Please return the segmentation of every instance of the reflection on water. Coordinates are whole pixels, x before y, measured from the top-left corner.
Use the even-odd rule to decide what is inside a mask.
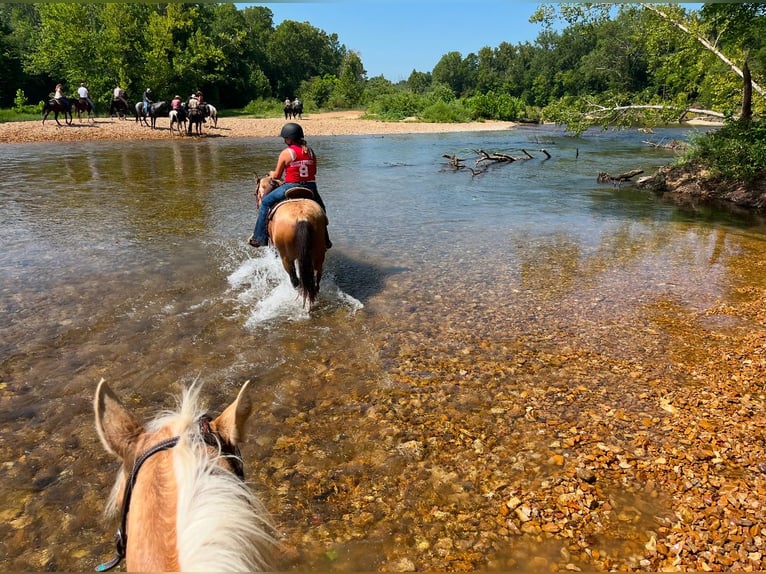
[[[683,348],[675,333],[657,327],[657,309],[698,310],[735,295],[738,286],[765,283],[756,263],[763,246],[763,225],[727,214],[690,215],[642,191],[595,184],[597,172],[652,171],[672,158],[664,151],[642,147],[639,135],[626,132],[571,138],[554,131],[524,128],[507,132],[412,136],[313,138],[323,168],[320,179],[336,246],[330,251],[316,311],[307,315],[273,253],[255,253],[244,243],[253,226],[252,171],[270,169],[277,152],[273,139],[79,144],[64,157],[58,146],[32,145],[0,147],[1,253],[0,417],[7,431],[0,436],[0,564],[5,569],[90,569],[111,554],[111,527],[99,519],[115,470],[96,440],[90,404],[97,381],[103,376],[146,417],[171,404],[180,386],[201,378],[214,408],[227,402],[245,378],[257,382],[260,410],[245,452],[255,481],[298,555],[291,567],[325,569],[330,548],[337,570],[374,570],[401,556],[468,551],[446,546],[439,508],[458,509],[465,547],[483,549],[497,567],[510,566],[484,523],[473,524],[469,513],[491,503],[484,478],[470,475],[478,467],[491,467],[498,492],[517,484],[534,494],[557,452],[550,434],[559,422],[575,426],[594,406],[586,401],[547,402],[574,380],[588,379],[592,390],[632,414],[653,410],[639,387]],[[647,529],[665,501],[646,497],[639,484],[612,491],[598,493],[635,518],[616,524],[603,547],[629,539],[616,528]],[[544,146],[553,156],[494,167],[480,176],[449,170],[441,154],[471,155],[471,150],[533,152]],[[510,536],[506,552],[517,557],[560,553],[561,548]],[[616,374],[626,361],[637,366],[635,389]],[[427,454],[403,455],[402,445],[423,440]],[[495,416],[490,435],[472,435]],[[349,532],[344,517],[354,517],[356,532]],[[469,445],[453,458],[451,447]]]

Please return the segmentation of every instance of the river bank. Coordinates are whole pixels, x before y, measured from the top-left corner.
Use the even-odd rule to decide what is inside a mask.
[[[92,122],[75,118],[71,125],[65,125],[60,117],[61,126],[50,116],[44,125],[40,122],[12,122],[0,123],[0,144],[26,143],[60,141],[64,142],[85,141],[156,140],[189,137],[171,133],[168,119],[164,117],[158,119],[158,129],[152,129],[136,122],[133,118],[121,120],[116,118],[97,118]],[[493,121],[458,123],[429,123],[410,120],[391,122],[363,119],[361,110],[309,114],[296,121],[304,128],[307,139],[317,136],[356,135],[379,135],[403,133],[442,133],[464,131],[494,131],[510,129],[515,126],[515,122]],[[282,118],[219,118],[216,127],[209,122],[203,125],[203,138],[218,137],[244,138],[249,137],[276,137],[286,120]]]

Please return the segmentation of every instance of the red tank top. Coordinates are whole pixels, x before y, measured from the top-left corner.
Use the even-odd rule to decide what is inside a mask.
[[[316,167],[314,152],[309,148],[307,153],[305,153],[302,146],[295,145],[291,145],[287,148],[290,150],[293,160],[286,166],[284,180],[287,183],[291,183],[315,181]]]

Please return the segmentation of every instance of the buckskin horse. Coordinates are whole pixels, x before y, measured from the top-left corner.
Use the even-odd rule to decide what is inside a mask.
[[[54,112],[54,118],[57,124],[61,126],[58,118],[60,113],[64,113],[65,124],[72,125],[72,113],[71,109],[72,105],[70,100],[66,100],[67,104],[55,99],[51,99],[43,103],[42,114],[43,114],[42,121],[43,126],[51,110]]]
[[[293,287],[297,288],[302,298],[304,309],[308,300],[310,311],[317,297],[327,248],[325,240],[328,221],[326,215],[321,207],[313,198],[313,193],[306,188],[296,187],[287,191],[287,200],[277,204],[269,216],[268,229],[271,241],[277,250],[284,268],[290,278]],[[255,197],[259,209],[264,196],[283,183],[268,176],[260,178],[255,173]]]
[[[275,543],[273,525],[265,508],[245,482],[242,459],[237,445],[243,437],[244,426],[252,411],[249,381],[242,386],[236,399],[216,418],[209,417],[199,405],[200,386],[195,384],[184,390],[179,411],[165,414],[146,425],[142,424],[102,379],[98,384],[94,401],[96,431],[105,449],[122,463],[106,511],[121,510],[121,522],[116,539],[116,558],[97,567],[97,571],[111,570],[125,558],[128,571],[232,571],[243,572],[264,571],[270,568]]]

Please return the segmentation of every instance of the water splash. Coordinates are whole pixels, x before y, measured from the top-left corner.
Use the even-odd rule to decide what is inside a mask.
[[[276,319],[292,321],[301,321],[310,318],[309,310],[303,306],[301,297],[292,285],[275,251],[268,249],[261,252],[258,256],[246,259],[227,277],[232,290],[238,292],[237,300],[248,315],[244,326],[250,330]],[[323,277],[319,297],[315,304],[315,310],[329,306],[348,308],[352,314],[363,307],[362,303],[339,289],[335,283],[331,273],[326,273]]]

